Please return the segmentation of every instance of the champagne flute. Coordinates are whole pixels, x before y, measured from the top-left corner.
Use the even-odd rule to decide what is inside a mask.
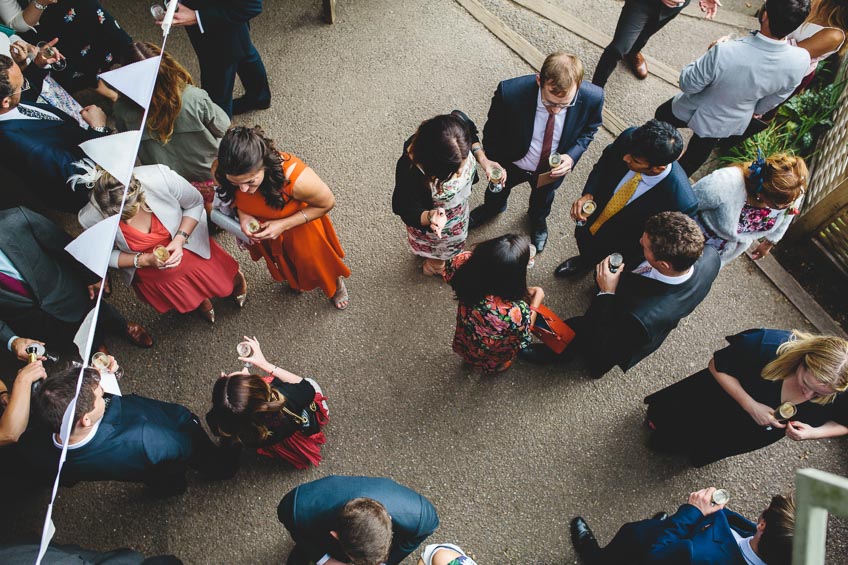
[[[116,366],[116,370],[112,371],[110,369],[113,359],[105,353],[97,351],[91,358],[91,367],[95,369],[99,372],[105,372],[112,373],[116,379],[120,379],[124,375],[124,371],[120,366]]]
[[[37,47],[44,59],[50,59],[56,57],[57,54],[55,49],[46,42],[41,42],[37,43]],[[65,58],[61,58],[49,65],[51,69],[57,71],[61,71],[65,69],[67,65],[67,62]]]
[[[237,352],[239,357],[248,357],[252,355],[253,351],[250,343],[246,342],[240,342],[237,346]],[[245,369],[249,369],[253,366],[248,362],[244,362],[243,366]]]

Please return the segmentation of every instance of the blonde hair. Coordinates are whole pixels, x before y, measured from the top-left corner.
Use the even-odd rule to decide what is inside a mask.
[[[820,0],[812,5],[810,13],[806,21],[808,23],[816,23],[825,27],[837,28],[848,34],[848,4],[842,0]],[[839,50],[839,55],[842,56],[848,51],[848,41],[844,41]]]
[[[823,405],[834,402],[838,392],[844,392],[848,386],[848,341],[834,336],[820,336],[793,330],[790,340],[782,344],[777,351],[778,356],[764,367],[761,374],[762,378],[771,381],[780,381],[794,375],[799,365],[802,365],[811,372],[816,381],[837,391],[832,394],[816,398],[811,401]]]
[[[787,207],[797,200],[799,196],[805,192],[807,180],[809,175],[807,166],[803,158],[785,153],[777,153],[765,158],[766,164],[764,168],[762,190],[759,190],[759,185],[751,179],[751,172],[749,168],[753,162],[736,165],[742,168],[745,179],[746,189],[749,195],[757,197],[764,197],[777,206],[783,208]]]
[[[542,66],[539,75],[540,85],[543,86],[550,81],[552,89],[557,95],[565,95],[573,89],[579,89],[581,83],[584,75],[584,67],[581,61],[577,56],[561,51],[557,51],[547,56]]]

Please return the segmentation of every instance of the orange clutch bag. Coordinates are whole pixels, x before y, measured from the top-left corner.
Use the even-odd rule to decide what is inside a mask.
[[[535,322],[531,329],[532,334],[541,340],[545,345],[556,353],[561,354],[575,337],[575,331],[562,320],[552,311],[543,304],[538,307],[531,307],[531,310],[537,313]]]

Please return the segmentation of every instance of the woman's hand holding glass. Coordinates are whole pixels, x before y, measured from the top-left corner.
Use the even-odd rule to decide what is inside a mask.
[[[239,211],[238,213],[240,226],[242,231],[253,243],[260,241],[256,234],[264,228],[263,224],[258,221],[256,217]],[[254,227],[259,226],[258,230],[251,230],[251,224]]]
[[[260,223],[261,228],[260,231],[253,233],[252,237],[259,240],[270,239],[275,239],[293,226],[287,226],[289,218],[284,218]],[[293,217],[302,218],[299,214]]]
[[[752,401],[750,405],[744,408],[746,411],[756,423],[760,426],[768,428],[785,428],[786,424],[777,420],[774,415],[774,409],[764,404],[754,401]]]
[[[138,260],[139,267],[146,268],[153,268],[162,269],[166,268],[165,262],[160,261],[153,253],[142,253]]]
[[[252,365],[260,369],[268,371],[272,368],[272,366],[265,357],[255,336],[253,337],[244,336],[244,342],[248,343],[252,350],[251,354],[248,356],[239,356],[238,359],[244,363]]]
[[[176,236],[180,239],[175,238],[164,248],[168,251],[170,255],[161,268],[175,268],[180,264],[183,256],[183,248],[184,242],[182,236]]]

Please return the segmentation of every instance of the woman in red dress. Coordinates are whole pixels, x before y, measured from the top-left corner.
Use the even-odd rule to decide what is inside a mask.
[[[216,318],[210,298],[232,296],[240,308],[246,300],[247,284],[237,262],[209,236],[202,196],[191,184],[163,164],[135,167],[126,199],[110,262],[111,267],[120,268],[138,295],[160,313],[174,309],[181,313],[196,311],[213,324]],[[119,212],[124,188],[111,174],[90,163],[77,165],[87,170],[86,174],[76,176],[71,180],[93,184],[90,201],[79,213],[79,222],[87,228]]]

